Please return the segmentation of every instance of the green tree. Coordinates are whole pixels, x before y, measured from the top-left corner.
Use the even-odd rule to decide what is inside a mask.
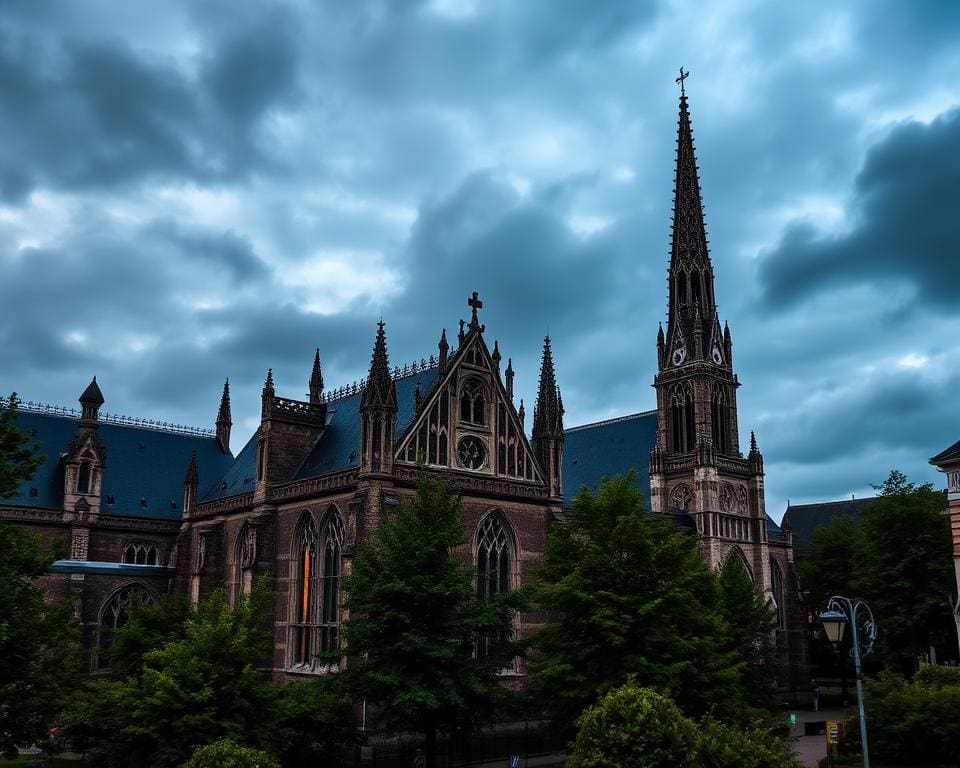
[[[69,602],[47,602],[36,580],[45,574],[55,555],[42,550],[39,536],[15,525],[0,523],[0,751],[7,754],[15,752],[16,747],[33,743],[46,735],[46,731],[79,682],[79,629]]]
[[[183,768],[279,768],[279,763],[267,753],[256,749],[242,746],[229,739],[224,739],[198,748]]]
[[[796,553],[796,565],[800,581],[808,596],[808,604],[815,608],[823,608],[830,596],[837,594],[851,595],[851,581],[853,577],[853,560],[858,534],[858,523],[853,517],[844,515],[816,528],[807,546]]]
[[[472,582],[472,570],[464,565],[456,552],[465,542],[460,500],[445,483],[434,483],[421,476],[414,497],[378,526],[370,541],[359,548],[351,574],[344,579],[345,605],[351,616],[344,629],[351,657],[342,678],[353,697],[379,704],[387,727],[418,732],[425,735],[428,766],[435,760],[437,730],[443,727],[465,726],[503,708],[510,693],[498,684],[497,673],[508,666],[518,650],[510,640],[513,611],[521,605],[517,593],[504,593],[485,603],[478,601]],[[493,638],[488,655],[476,656],[473,649],[479,636]]]
[[[756,720],[768,720],[779,704],[778,689],[784,662],[782,648],[778,645],[775,632],[776,624],[775,617],[765,597],[757,588],[737,558],[728,557],[719,573],[720,605],[727,631],[726,648],[730,653],[738,670],[740,681],[739,688],[742,704],[738,709],[740,722],[747,723]]]
[[[852,591],[868,601],[878,623],[878,648],[887,664],[912,663],[912,658],[926,652],[929,645],[954,645],[955,631],[946,598],[947,585],[953,582],[952,547],[944,496],[929,484],[917,485],[910,483],[902,473],[894,471],[879,488],[879,497],[861,513],[853,565]]]
[[[730,653],[723,650],[727,630],[720,611],[718,580],[699,555],[694,537],[669,520],[645,510],[632,474],[606,479],[596,492],[582,489],[563,523],[550,528],[538,592],[541,608],[557,619],[543,628],[533,642],[540,655],[533,668],[535,693],[561,730],[569,731],[580,712],[629,679],[671,695],[683,711],[697,716],[713,709],[725,716],[734,716],[740,698],[738,666]]]
[[[45,602],[42,588],[37,583],[57,556],[59,547],[47,552],[41,546],[40,537],[18,526],[0,522],[0,751],[9,754],[19,745],[29,744],[44,736],[55,715],[77,685],[79,666],[79,632],[69,602]],[[14,393],[5,404],[0,401],[0,499],[15,495],[24,481],[30,479],[43,459],[40,448],[29,433],[18,428],[14,420],[17,400]]]
[[[18,427],[15,420],[18,400],[16,393],[12,393],[6,403],[0,400],[0,499],[14,496],[18,494],[21,484],[32,477],[45,458],[41,453],[40,445],[33,438],[33,434]]]
[[[115,767],[151,765],[160,768],[175,768],[186,762],[197,748],[226,738],[277,756],[304,751],[304,739],[323,741],[325,731],[342,732],[342,722],[320,721],[321,717],[347,718],[346,705],[329,693],[306,697],[298,685],[280,686],[268,683],[259,666],[271,656],[273,635],[270,627],[273,597],[262,580],[256,583],[250,596],[231,609],[219,591],[198,606],[176,630],[156,627],[154,619],[172,608],[142,606],[134,610],[128,637],[126,626],[118,632],[115,647],[120,649],[113,658],[128,673],[122,678],[114,671],[110,679],[93,682],[77,708],[82,714],[70,735],[83,735],[96,744],[90,752],[95,764]],[[335,700],[337,704],[321,707],[320,700]]]

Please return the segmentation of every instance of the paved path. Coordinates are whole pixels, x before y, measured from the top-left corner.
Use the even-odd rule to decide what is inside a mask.
[[[843,720],[845,712],[841,707],[836,709],[822,709],[818,712],[799,710],[798,715],[798,723],[794,730],[794,750],[806,768],[816,768],[818,760],[826,756],[826,739],[824,734],[808,736],[803,735],[805,731],[804,723],[811,722],[819,722],[829,720]]]

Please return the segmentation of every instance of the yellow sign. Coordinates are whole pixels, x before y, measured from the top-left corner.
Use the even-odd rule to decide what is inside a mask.
[[[843,742],[843,721],[829,720],[826,723],[826,738],[827,744],[831,744],[835,745]]]

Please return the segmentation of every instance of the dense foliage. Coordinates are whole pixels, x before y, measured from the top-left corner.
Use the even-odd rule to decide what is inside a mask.
[[[69,602],[46,602],[42,589],[35,581],[45,573],[56,555],[42,551],[39,536],[15,525],[0,523],[0,751],[7,754],[15,752],[17,746],[29,745],[45,737],[57,714],[79,684],[79,629]]]
[[[607,694],[580,717],[572,757],[568,764],[569,768],[794,768],[797,764],[786,741],[763,731],[749,730],[729,726],[709,718],[698,722],[685,716],[669,698],[631,682]]]
[[[928,666],[922,668],[910,683],[894,672],[884,672],[876,679],[867,681],[865,685],[865,707],[868,717],[870,754],[872,759],[899,765],[924,766],[956,765],[960,748],[960,669],[954,667]],[[852,749],[858,749],[859,729],[856,712],[853,711],[844,728]]]
[[[859,519],[841,518],[817,529],[809,546],[797,555],[800,577],[814,607],[822,608],[831,595],[838,594],[865,599],[873,611],[878,627],[877,656],[885,665],[899,669],[912,669],[913,659],[927,652],[929,645],[939,646],[955,654],[956,637],[946,596],[947,587],[953,580],[949,523],[944,513],[945,499],[930,484],[914,485],[900,472],[894,470],[880,487],[877,499],[861,511]]]
[[[421,478],[414,497],[379,525],[371,540],[359,548],[351,574],[344,579],[345,604],[351,615],[345,630],[351,661],[341,676],[353,698],[378,704],[386,727],[423,733],[426,737],[428,765],[434,755],[436,731],[442,727],[467,726],[490,713],[504,714],[509,693],[497,682],[497,672],[509,667],[517,651],[511,640],[512,612],[519,606],[517,593],[500,594],[486,604],[476,598],[472,570],[464,566],[456,551],[465,543],[460,501],[447,485]],[[475,656],[474,647],[479,635],[495,639],[488,655]]]
[[[757,589],[737,558],[728,557],[719,573],[720,609],[726,627],[727,637],[724,647],[733,657],[739,676],[738,720],[745,723],[769,719],[772,712],[776,711],[779,704],[778,690],[783,671],[783,650],[777,642],[775,617],[767,600]]]
[[[697,550],[695,538],[670,520],[646,511],[632,475],[605,480],[595,493],[585,489],[578,494],[564,524],[550,528],[539,590],[540,605],[557,620],[543,628],[534,642],[539,654],[534,665],[534,689],[560,729],[569,730],[582,711],[628,679],[670,695],[685,713],[696,717],[710,712],[731,723],[753,716],[746,702],[759,707],[769,703],[771,683],[781,667],[767,636],[771,626],[771,613],[749,586],[731,572],[725,577],[737,589],[738,606],[723,602],[718,576],[707,567]],[[752,653],[757,638],[761,638],[762,653]],[[739,626],[729,626],[724,613]]]
[[[8,754],[45,736],[54,716],[77,685],[79,631],[68,602],[45,602],[42,588],[34,581],[45,574],[49,565],[57,557],[59,546],[49,553],[42,549],[39,536],[14,525],[0,523],[0,752]],[[0,500],[17,494],[23,482],[30,479],[44,458],[31,434],[18,428],[14,420],[17,400],[13,393],[5,405],[0,404]]]
[[[95,765],[174,768],[186,762],[198,747],[225,739],[264,751],[273,756],[300,756],[322,746],[314,742],[343,740],[349,717],[348,706],[320,687],[324,681],[278,686],[267,681],[259,668],[272,652],[272,596],[260,581],[250,596],[231,609],[218,591],[194,610],[177,601],[165,601],[158,605],[131,605],[131,621],[118,631],[111,660],[116,667],[109,679],[92,682],[74,712],[68,731],[92,744],[91,756]],[[186,609],[186,619],[176,623]]]
[[[13,392],[5,403],[0,403],[0,499],[16,496],[22,483],[32,477],[44,459],[40,447],[30,432],[18,428],[15,421],[18,397]]]

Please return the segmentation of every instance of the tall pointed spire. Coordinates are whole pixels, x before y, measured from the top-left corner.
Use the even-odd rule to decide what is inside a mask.
[[[562,473],[564,433],[563,432],[563,408],[559,390],[556,381],[550,338],[546,336],[544,344],[537,401],[534,410],[532,435],[534,449],[544,474],[549,494],[552,499],[560,500],[563,494]]]
[[[229,379],[226,378],[216,421],[216,435],[222,451],[228,454],[232,421],[229,384]]]
[[[544,341],[538,395],[534,411],[533,437],[562,435],[563,430],[562,421],[562,412],[559,401],[559,392],[556,382],[550,337],[546,336]]]
[[[664,354],[661,359],[661,369],[670,364],[676,365],[712,357],[711,340],[719,341],[720,330],[716,315],[713,268],[709,256],[698,171],[684,81],[689,74],[681,69],[679,110],[669,282],[668,319]]]
[[[320,361],[319,348],[317,348],[315,354],[311,376],[309,382],[309,402],[313,404],[319,404],[323,390],[323,380]]]
[[[362,394],[360,407],[361,417],[361,440],[360,471],[363,476],[369,473],[391,474],[393,465],[394,430],[397,408],[397,400],[395,383],[389,369],[383,320],[378,325],[368,378]]]

